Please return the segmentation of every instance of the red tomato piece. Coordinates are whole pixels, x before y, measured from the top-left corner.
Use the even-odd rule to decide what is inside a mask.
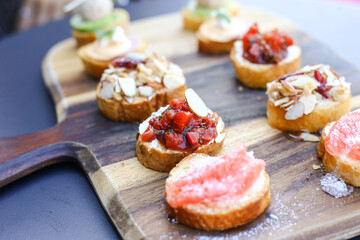
[[[166,114],[166,117],[171,120],[174,119],[175,115],[176,115],[176,111],[172,109],[169,109]]]
[[[191,145],[195,145],[198,144],[200,137],[199,133],[195,132],[187,132],[187,134],[186,135],[188,140]]]
[[[181,107],[182,103],[186,102],[185,101],[185,99],[181,98],[177,99],[174,99],[169,102],[170,107],[173,109],[177,109]]]
[[[172,124],[172,128],[177,131],[179,132],[183,132],[183,131],[190,120],[192,118],[193,114],[189,112],[182,111],[178,111],[180,112],[177,112],[173,120]]]
[[[170,124],[170,120],[165,114],[164,118],[163,116],[159,123],[161,126],[161,130],[163,130],[167,131]]]
[[[204,134],[201,135],[201,139],[203,143],[207,143],[211,141],[214,137],[215,136],[214,132],[212,128],[208,128],[210,129],[206,129],[204,133]]]
[[[147,129],[141,136],[143,142],[150,142],[155,139],[155,133],[152,127],[150,125]]]
[[[184,136],[180,133],[174,132],[166,132],[164,135],[165,140],[165,144],[167,148],[174,149],[184,149],[186,148],[186,144]]]

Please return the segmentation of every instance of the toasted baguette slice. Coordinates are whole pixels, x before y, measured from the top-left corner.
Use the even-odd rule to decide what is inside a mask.
[[[220,202],[189,204],[180,207],[174,208],[166,201],[167,207],[171,217],[186,225],[196,228],[206,230],[223,230],[246,224],[257,218],[268,206],[270,202],[270,196],[269,177],[267,173],[263,170],[258,178],[252,186],[248,189],[244,195],[230,198]],[[181,177],[186,175],[195,168],[200,166],[206,164],[208,160],[204,154],[193,154],[183,159],[176,167],[174,167],[171,171],[165,185],[166,189],[178,179]]]
[[[322,159],[326,172],[335,172],[341,176],[346,182],[354,186],[359,187],[360,185],[360,164],[359,160],[353,159],[348,156],[343,155],[339,156],[335,156],[326,151],[325,145],[325,141],[326,137],[329,133],[331,128],[335,122],[331,122],[325,126],[322,132],[320,140],[317,149],[318,156]]]
[[[184,8],[182,11],[183,18],[184,22],[184,28],[191,31],[196,31],[200,26],[203,22],[203,21],[208,20],[196,16],[189,11],[188,8]],[[240,5],[236,4],[233,4],[233,6],[229,11],[229,15],[232,16],[236,16],[239,14],[240,10]]]
[[[84,32],[73,29],[72,31],[72,35],[76,41],[77,42],[77,46],[80,47],[84,45],[92,42],[96,40],[97,39],[96,36],[95,32]],[[121,21],[117,22],[110,26],[108,26],[105,28],[111,29],[111,28],[116,26],[120,26],[125,30],[127,30],[129,23],[130,19],[129,14],[125,9],[116,8],[114,11],[118,12],[124,16]]]
[[[114,121],[132,122],[136,122],[143,121],[149,117],[151,113],[157,110],[161,107],[165,106],[173,99],[180,98],[184,97],[184,93],[186,89],[186,84],[185,84],[173,89],[169,89],[165,88],[157,91],[155,96],[150,99],[143,97],[138,97],[134,99],[134,102],[130,103],[123,99],[119,101],[112,99],[108,99],[100,97],[101,86],[102,85],[98,84],[96,92],[97,99],[99,108],[103,115],[107,118]]]
[[[223,121],[220,116],[218,122],[222,126],[218,134],[218,138],[211,141],[207,144],[200,147],[194,151],[181,151],[171,150],[167,149],[160,144],[156,139],[151,142],[143,142],[140,133],[138,136],[136,146],[136,152],[139,162],[145,166],[151,169],[162,172],[168,172],[179,162],[184,158],[189,155],[193,153],[202,153],[210,155],[215,155],[220,152],[224,140],[225,126]]]
[[[319,100],[323,103],[316,105],[314,110],[310,114],[306,115],[294,120],[289,120],[285,119],[286,111],[282,108],[278,106],[274,106],[273,102],[268,99],[267,108],[267,113],[268,121],[269,125],[282,131],[301,131],[305,130],[311,132],[315,132],[323,128],[327,123],[338,120],[344,115],[350,111],[351,94],[349,93],[344,100],[339,102],[333,101],[329,101]]]
[[[88,44],[84,46],[83,46],[78,49],[78,55],[81,59],[82,60],[85,72],[91,76],[97,79],[99,79],[103,73],[105,69],[106,69],[110,66],[109,65],[113,59],[106,61],[89,58],[86,53],[87,52],[87,48],[91,46]],[[144,51],[146,47],[146,43],[142,40],[141,39],[139,45],[135,50],[134,48],[134,52],[142,52]]]
[[[301,50],[299,46],[293,45],[288,48],[288,56],[277,64],[255,64],[250,62],[243,57],[242,42],[236,41],[231,51],[230,55],[238,81],[248,87],[253,88],[266,88],[266,84],[287,74],[292,73],[300,69],[301,63]]]

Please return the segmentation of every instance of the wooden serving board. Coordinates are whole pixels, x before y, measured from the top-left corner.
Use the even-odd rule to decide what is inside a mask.
[[[312,171],[312,164],[321,164],[316,154],[316,143],[304,142],[296,142],[289,140],[279,131],[269,127],[266,121],[266,91],[243,88],[240,92],[241,85],[236,81],[229,55],[209,56],[198,54],[196,39],[193,34],[182,29],[181,15],[177,13],[133,22],[130,28],[131,34],[146,40],[150,50],[169,57],[184,69],[188,86],[194,88],[212,110],[216,111],[224,120],[226,125],[226,136],[222,154],[241,143],[246,144],[256,157],[266,160],[266,169],[270,176],[271,193],[272,197],[270,206],[257,220],[245,226],[225,231],[206,232],[190,228],[181,224],[169,221],[164,202],[164,184],[167,174],[150,170],[138,163],[135,153],[135,138],[139,124],[113,122],[106,119],[98,111],[95,96],[95,88],[97,81],[86,76],[76,53],[74,41],[70,39],[64,40],[50,49],[43,62],[43,73],[45,81],[54,99],[59,123],[52,128],[41,132],[15,137],[0,139],[0,187],[42,167],[57,162],[72,159],[83,167],[109,216],[124,239],[140,239],[145,238],[160,239],[223,238],[236,239],[241,238],[272,239],[317,238],[330,239],[348,238],[360,234],[360,199],[359,188],[352,195],[344,198],[336,199],[321,191],[320,179],[324,174],[323,170]],[[258,22],[263,30],[277,27],[290,33],[303,51],[303,65],[321,63],[329,64],[339,73],[352,82],[353,108],[360,107],[360,71],[323,45],[299,30],[286,21],[256,10],[243,9],[241,14],[243,18]],[[58,158],[66,155],[73,158]]]

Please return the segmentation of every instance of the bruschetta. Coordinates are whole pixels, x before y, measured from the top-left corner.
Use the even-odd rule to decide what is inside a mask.
[[[233,0],[190,0],[187,6],[183,9],[182,13],[184,22],[184,28],[192,31],[196,31],[203,22],[204,21],[212,18],[215,13],[221,11],[226,13],[232,16],[237,16],[240,10],[240,6]]]
[[[346,82],[344,77],[339,76],[329,65],[317,64],[319,65],[306,66],[297,72],[280,78],[268,84],[267,95],[268,95],[267,112],[268,121],[269,125],[283,131],[304,131],[315,132],[321,129],[330,122],[338,120],[342,116],[350,111],[350,103],[351,95],[350,84]]]
[[[192,153],[203,153],[213,155],[217,154],[221,149],[225,135],[225,128],[223,120],[215,113],[208,109],[205,104],[192,88],[185,91],[185,98],[171,100],[168,106],[161,108],[155,112],[139,126],[139,132],[136,145],[136,152],[139,162],[151,169],[163,172],[168,172],[182,159]]]
[[[149,117],[152,112],[156,111],[161,107],[165,106],[173,99],[183,97],[186,89],[186,81],[182,69],[177,65],[171,62],[164,57],[157,57],[157,55],[148,55],[140,53],[132,53],[123,58],[119,58],[114,60],[108,69],[105,70],[97,87],[96,95],[99,109],[106,118],[116,121],[135,122],[143,121]]]
[[[219,157],[213,157],[203,154],[194,154],[190,155],[177,164],[170,172],[165,184],[165,198],[167,207],[171,217],[184,224],[196,228],[206,230],[223,230],[243,225],[252,221],[262,214],[269,204],[270,200],[270,194],[269,177],[265,170],[265,162],[254,157],[252,152],[247,152],[245,145],[240,145],[228,153]]]
[[[125,55],[131,52],[142,52],[145,50],[146,46],[145,42],[136,38],[127,36],[124,31],[121,27],[117,26],[99,39],[91,43],[87,44],[83,46],[78,49],[78,55],[81,59],[86,73],[95,78],[98,79],[100,78],[104,71],[114,59]]]
[[[347,182],[357,187],[360,187],[360,115],[360,111],[358,110],[349,113],[340,118],[338,121],[327,124],[322,131],[321,138],[318,145],[318,156],[322,159],[326,172],[334,172],[339,175]]]
[[[239,82],[248,87],[253,88],[266,88],[266,84],[287,74],[292,73],[300,69],[301,63],[301,50],[299,46],[293,44],[293,40],[286,34],[275,30],[261,34],[258,29],[257,24],[253,24],[250,28],[248,32],[243,36],[243,40],[235,42],[230,54],[236,76]]]

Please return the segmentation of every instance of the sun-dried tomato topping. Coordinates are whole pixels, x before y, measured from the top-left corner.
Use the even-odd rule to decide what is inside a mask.
[[[144,63],[144,61],[140,61],[124,58],[115,58],[111,63],[112,66],[119,68],[123,67],[129,69],[136,69],[137,65],[140,63]]]
[[[323,77],[319,71],[320,70],[315,70],[314,73],[314,78],[320,83],[320,87],[319,85],[315,90],[320,93],[323,97],[327,99],[328,98],[329,98],[328,92],[327,92],[326,88],[327,80]]]
[[[265,64],[268,63],[277,63],[286,58],[287,54],[287,48],[293,44],[293,40],[289,36],[284,33],[279,32],[277,29],[271,31],[263,34],[259,33],[257,24],[255,22],[250,28],[248,32],[244,35],[243,40],[243,57],[249,61],[253,63]]]
[[[219,117],[216,113],[210,114],[202,118],[193,113],[185,99],[181,98],[170,101],[168,109],[163,112],[161,116],[150,119],[148,128],[142,135],[142,141],[149,142],[156,138],[164,146],[169,149],[176,150],[185,150],[190,151],[195,150],[202,145],[209,143],[212,139],[216,138],[217,134],[216,127]]]

